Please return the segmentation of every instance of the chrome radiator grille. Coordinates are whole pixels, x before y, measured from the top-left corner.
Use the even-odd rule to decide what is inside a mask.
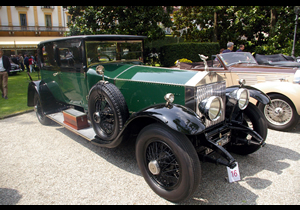
[[[202,116],[202,115],[199,110],[198,105],[201,101],[211,96],[218,96],[222,98],[223,102],[223,106],[222,113],[221,117],[217,120],[215,121],[211,121],[206,119],[205,122],[206,127],[208,127],[219,123],[225,120],[225,113],[226,93],[225,95],[226,87],[226,82],[224,81],[220,81],[222,82],[213,83],[197,87],[196,98],[197,104],[196,108],[196,112],[201,118]]]

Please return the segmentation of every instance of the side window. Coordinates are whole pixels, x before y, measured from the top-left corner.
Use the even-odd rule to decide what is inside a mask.
[[[82,56],[82,50],[81,43],[83,43],[79,40],[66,40],[68,41],[64,41],[54,42],[53,48],[55,61],[57,66],[65,69],[69,68],[80,72],[80,68],[81,70],[83,65]]]
[[[52,67],[56,66],[56,63],[54,58],[53,43],[47,43],[45,44],[40,46],[39,49],[39,57],[40,67],[45,68]]]

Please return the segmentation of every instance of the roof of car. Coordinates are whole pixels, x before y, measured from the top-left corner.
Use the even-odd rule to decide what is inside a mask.
[[[71,36],[54,39],[43,41],[39,43],[41,44],[56,41],[68,40],[73,39],[77,39],[94,40],[139,40],[143,39],[142,40],[147,38],[147,36],[135,35],[119,35],[105,34],[102,34],[98,35],[83,35]]]

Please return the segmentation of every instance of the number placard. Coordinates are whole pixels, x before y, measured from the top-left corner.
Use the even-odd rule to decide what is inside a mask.
[[[226,166],[228,175],[229,181],[230,183],[235,182],[240,180],[240,174],[238,166],[238,164],[236,161],[236,166],[232,169],[231,170],[228,166],[227,168]]]

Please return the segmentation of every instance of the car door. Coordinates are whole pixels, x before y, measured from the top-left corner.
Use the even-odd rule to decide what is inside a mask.
[[[39,47],[41,75],[43,79],[56,99],[65,103],[79,106],[83,107],[87,109],[87,104],[86,95],[88,94],[86,78],[85,74],[85,70],[83,62],[83,50],[82,43],[80,39],[73,39],[69,40],[63,40],[45,43]]]
[[[87,108],[87,104],[86,95],[88,94],[86,76],[83,61],[83,50],[82,41],[79,39],[73,39],[69,40],[66,40],[54,42],[53,49],[54,47],[54,55],[57,67],[56,71],[53,74],[53,78],[60,88],[63,94],[67,99],[69,104],[71,104]]]

